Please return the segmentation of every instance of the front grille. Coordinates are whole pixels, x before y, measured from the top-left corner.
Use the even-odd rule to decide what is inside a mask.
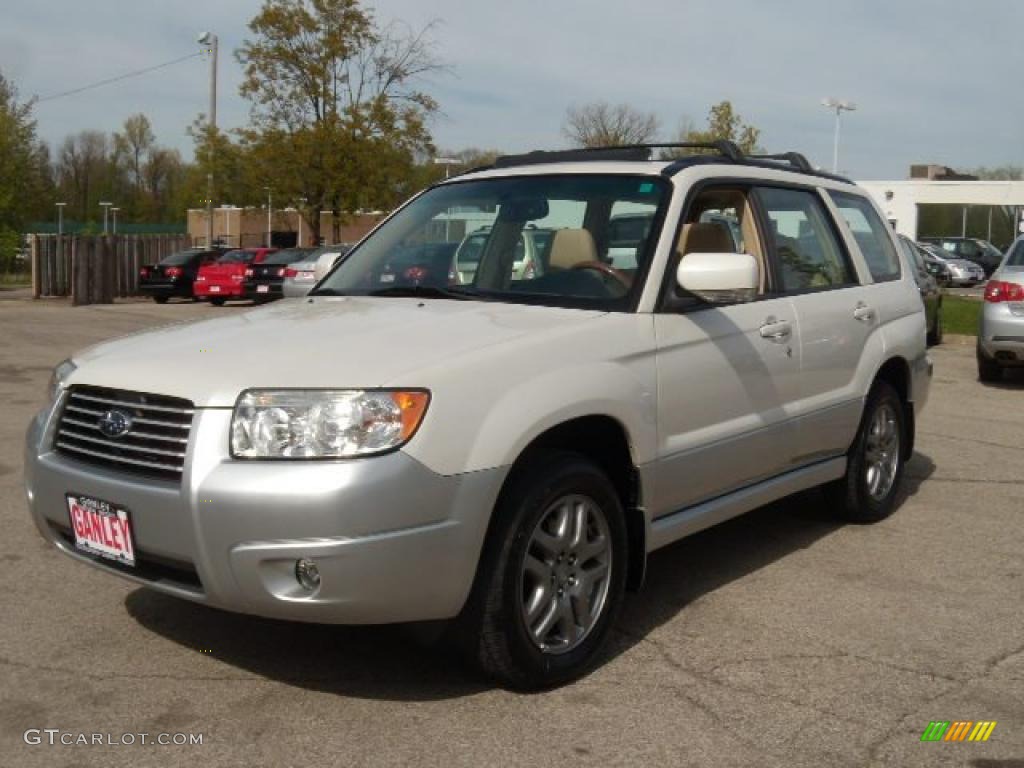
[[[181,479],[194,410],[192,403],[186,400],[158,395],[87,386],[73,386],[69,391],[57,428],[55,449],[80,461],[116,468],[128,472],[174,480]],[[131,418],[128,431],[113,437],[100,430],[102,417],[112,411],[119,411]]]

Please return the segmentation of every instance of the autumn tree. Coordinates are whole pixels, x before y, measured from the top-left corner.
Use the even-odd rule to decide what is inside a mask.
[[[123,131],[119,133],[115,133],[113,139],[115,151],[127,158],[136,192],[141,191],[143,186],[143,169],[146,158],[155,143],[155,139],[150,122],[144,114],[139,113],[131,116],[125,120]]]
[[[404,186],[416,157],[433,149],[427,122],[438,106],[417,84],[423,76],[443,68],[434,53],[431,24],[418,31],[396,24],[381,26],[357,0],[267,0],[249,24],[251,35],[235,53],[246,74],[239,92],[251,102],[252,127],[241,132],[242,141],[264,183],[272,187],[276,197],[298,207],[315,237],[320,237],[318,211],[329,210],[334,214],[333,240],[339,239],[342,212],[393,206],[407,191]]]
[[[707,120],[707,127],[703,130],[696,129],[689,120],[684,120],[678,134],[678,141],[689,143],[707,143],[719,140],[733,141],[744,153],[753,153],[758,151],[758,141],[760,137],[760,130],[752,125],[744,123],[741,116],[736,113],[730,101],[725,100],[711,107]],[[694,150],[678,149],[666,153],[666,157],[675,157],[694,153]]]
[[[566,136],[577,146],[591,148],[646,143],[653,140],[659,129],[657,117],[652,113],[645,113],[625,104],[610,105],[604,102],[597,102],[578,107],[574,106],[568,109],[563,130]]]

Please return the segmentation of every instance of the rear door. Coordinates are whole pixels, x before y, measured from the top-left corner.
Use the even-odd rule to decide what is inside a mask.
[[[878,324],[877,313],[871,306],[835,222],[820,192],[814,188],[760,186],[756,191],[758,202],[770,225],[769,252],[777,275],[777,292],[792,301],[801,333],[800,354],[799,393],[794,411],[799,417],[798,442],[793,458],[794,464],[807,464],[846,452],[859,421],[862,403],[856,384],[856,373],[867,338]]]

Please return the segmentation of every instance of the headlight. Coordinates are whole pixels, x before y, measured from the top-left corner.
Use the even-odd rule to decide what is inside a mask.
[[[235,406],[231,429],[231,455],[237,458],[340,458],[369,455],[394,450],[408,441],[416,431],[426,411],[430,396],[428,392],[419,390],[248,390],[240,396]]]
[[[61,392],[68,377],[75,371],[77,367],[70,359],[66,359],[55,367],[51,375],[48,387],[48,392],[49,402],[51,405],[56,402]]]

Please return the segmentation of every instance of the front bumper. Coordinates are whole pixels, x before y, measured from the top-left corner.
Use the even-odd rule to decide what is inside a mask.
[[[77,461],[51,449],[58,408],[38,415],[28,429],[25,454],[25,486],[30,512],[41,534],[68,556],[163,592],[224,609],[281,619],[350,624],[399,622],[450,618],[460,611],[472,584],[487,525],[507,470],[502,468],[453,476],[439,476],[403,452],[357,460],[309,462],[232,460],[226,454],[231,414],[230,409],[198,409],[194,418],[183,477],[179,482],[151,479]],[[130,510],[138,566],[133,569],[77,551],[72,544],[65,494],[69,492],[100,498]],[[314,558],[321,574],[321,587],[311,593],[300,587],[293,573],[296,559]]]
[[[978,353],[1005,366],[1024,366],[1024,304],[1009,302],[985,302],[981,315],[978,339]]]

